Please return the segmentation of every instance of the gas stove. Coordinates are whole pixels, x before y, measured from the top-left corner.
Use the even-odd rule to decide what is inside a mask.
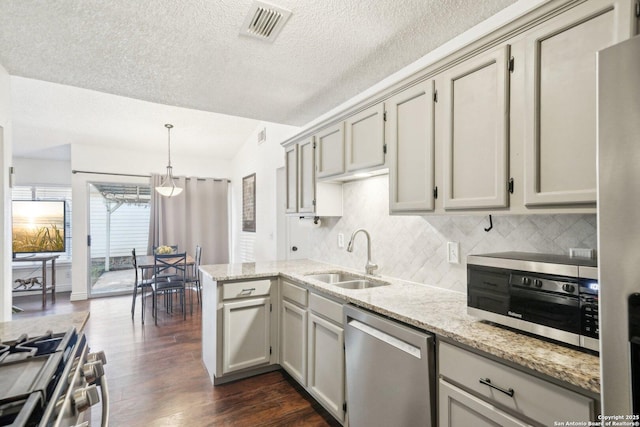
[[[108,394],[103,365],[107,362],[103,352],[90,353],[85,336],[71,328],[64,333],[53,334],[50,330],[41,336],[31,337],[24,335],[13,341],[0,342],[0,426],[24,427],[31,426],[88,426],[88,408],[102,399],[102,426],[108,425]]]

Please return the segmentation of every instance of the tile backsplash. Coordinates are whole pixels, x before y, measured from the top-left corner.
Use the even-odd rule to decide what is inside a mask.
[[[568,254],[570,248],[597,248],[596,214],[514,215],[493,215],[493,229],[485,233],[484,228],[489,226],[488,215],[390,216],[388,210],[388,176],[384,175],[343,184],[344,214],[339,218],[322,218],[322,226],[310,230],[310,258],[364,271],[366,260],[366,240],[364,235],[358,234],[354,243],[354,251],[350,254],[345,249],[352,232],[359,228],[365,228],[372,236],[372,261],[379,265],[378,274],[441,287],[466,293],[466,255],[507,251],[515,251]],[[460,247],[460,264],[447,263],[447,242],[458,242]],[[338,233],[344,233],[345,248],[338,248]]]

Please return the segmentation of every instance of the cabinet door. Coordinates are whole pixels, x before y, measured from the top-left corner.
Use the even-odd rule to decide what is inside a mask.
[[[346,133],[347,171],[353,171],[383,165],[385,161],[384,144],[384,104],[380,103],[350,117],[345,121]]]
[[[392,97],[385,102],[387,117],[387,139],[389,152],[390,208],[391,213],[400,212],[432,211],[434,207],[434,114],[433,101],[434,85],[433,81],[427,81],[412,87]]]
[[[286,213],[293,213],[297,212],[298,206],[298,200],[297,196],[298,192],[298,148],[297,143],[285,149],[286,188],[286,204],[285,209]]]
[[[330,412],[340,421],[344,421],[345,415],[343,405],[345,401],[344,334],[343,328],[336,325],[310,312],[309,318],[308,385],[307,390]]]
[[[558,205],[596,202],[596,52],[631,36],[632,18],[628,1],[597,0],[584,3],[550,20],[531,33],[526,40],[526,87],[525,190],[525,205]]]
[[[484,208],[501,208],[507,206],[508,140],[508,119],[509,77],[508,66],[509,46],[503,46],[498,49],[485,53],[466,61],[447,71],[442,77],[442,90],[439,90],[439,104],[441,103],[444,129],[442,143],[444,151],[444,209]]]
[[[299,307],[291,302],[283,301],[282,310],[281,348],[282,354],[282,366],[291,376],[303,386],[306,386],[307,346],[307,310]]]
[[[447,343],[440,341],[438,351],[438,367],[440,376],[487,401],[501,406],[536,422],[540,425],[551,425],[559,419],[588,420],[595,420],[595,403],[593,399],[505,365]],[[512,390],[512,393],[501,392],[497,389]]]
[[[270,320],[270,297],[243,300],[223,304],[223,374],[255,366],[268,364],[270,360],[271,347]]]
[[[440,379],[439,382],[439,421],[438,425],[442,427],[465,427],[469,426],[480,427],[494,427],[498,426],[509,427],[521,427],[530,425],[507,414],[488,403]]]
[[[315,210],[315,157],[313,138],[311,138],[298,145],[299,154],[298,173],[298,184],[299,188],[298,199],[298,213],[313,213]]]
[[[341,174],[345,172],[344,151],[344,125],[341,121],[340,123],[324,129],[315,135],[316,147],[316,170],[318,178],[326,177]]]

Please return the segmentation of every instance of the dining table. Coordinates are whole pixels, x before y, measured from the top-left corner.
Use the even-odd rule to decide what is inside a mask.
[[[151,279],[153,275],[155,266],[155,255],[136,255],[136,262],[138,267],[141,271],[141,277],[145,279]],[[187,267],[195,265],[195,259],[191,256],[187,254],[186,259],[186,263]],[[191,302],[191,311],[193,310],[192,299]],[[187,277],[189,274],[187,270]]]
[[[140,255],[136,257],[136,262],[138,267],[141,271],[141,274],[143,278],[151,277],[153,268],[155,267],[155,255]],[[191,266],[195,265],[195,260],[192,256],[187,254],[186,259],[186,265]]]

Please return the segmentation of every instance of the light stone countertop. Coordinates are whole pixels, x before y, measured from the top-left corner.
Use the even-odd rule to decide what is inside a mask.
[[[348,271],[362,274],[347,268],[308,260],[206,265],[200,267],[201,271],[215,281],[254,279],[278,276],[303,283],[310,288],[345,300],[350,303],[431,332],[442,338],[462,344],[598,395],[600,388],[600,373],[599,358],[594,355],[552,343],[484,322],[466,314],[466,295],[440,288],[379,276],[374,278],[388,281],[392,285],[356,290],[345,289],[304,277],[309,274],[332,271]]]
[[[20,335],[25,333],[32,337],[41,335],[50,330],[54,333],[66,332],[71,326],[75,327],[77,331],[82,331],[89,317],[89,312],[84,311],[65,314],[53,315],[21,319],[19,318],[15,320],[7,322],[0,322],[0,342],[7,342],[17,339]]]

